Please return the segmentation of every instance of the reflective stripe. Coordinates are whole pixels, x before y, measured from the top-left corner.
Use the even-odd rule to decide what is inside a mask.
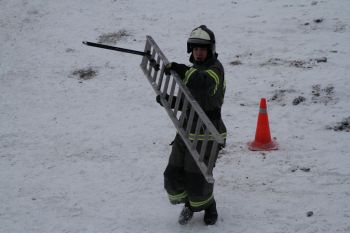
[[[260,107],[259,112],[265,114],[267,113],[267,109],[265,108],[261,108]]]
[[[216,92],[220,83],[220,81],[219,77],[214,71],[210,70],[206,70],[206,71],[209,75],[209,76],[213,78],[215,82],[215,85],[212,95],[215,95]]]
[[[187,197],[188,195],[186,191],[183,192],[179,194],[175,194],[175,195],[168,194],[169,200],[173,202],[174,201],[178,201],[183,199]]]
[[[205,70],[205,71],[210,77],[214,79],[215,85],[212,95],[215,95],[216,92],[220,83],[220,79],[219,77],[214,71],[209,69],[210,70]],[[186,71],[185,76],[185,80],[184,78],[183,82],[186,86],[188,82],[194,72],[198,70],[195,68],[191,67],[190,69]],[[224,82],[224,86],[223,88],[225,92],[226,86],[226,85]]]
[[[189,79],[194,72],[198,70],[192,67],[187,71],[186,70],[185,77],[185,78],[183,82],[185,85],[188,83]]]
[[[190,133],[188,137],[191,140],[196,140],[196,139],[200,141],[202,141],[206,139],[206,138],[205,134],[196,134],[198,135]],[[226,131],[225,133],[223,133],[219,134],[219,136],[225,139],[226,139],[227,135]],[[213,140],[215,139],[213,135],[207,135],[209,136],[208,139],[209,140]]]
[[[207,204],[213,199],[213,194],[211,197],[204,201],[197,202],[191,201],[190,200],[190,205],[195,208],[197,208],[203,206]]]

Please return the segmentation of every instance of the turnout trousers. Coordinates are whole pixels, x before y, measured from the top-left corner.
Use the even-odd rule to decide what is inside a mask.
[[[214,202],[213,192],[214,184],[208,183],[204,177],[180,136],[177,134],[173,142],[168,164],[164,172],[164,186],[168,194],[169,200],[172,204],[176,204],[189,202],[190,205],[193,211],[200,211],[205,209]],[[202,142],[198,142],[198,147],[200,148]],[[211,147],[211,143],[208,143],[207,147]],[[210,148],[206,148],[208,152],[210,152]],[[217,154],[220,153],[218,149]]]

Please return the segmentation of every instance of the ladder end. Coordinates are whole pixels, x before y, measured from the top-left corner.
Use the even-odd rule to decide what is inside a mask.
[[[209,183],[214,184],[215,183],[215,179],[211,176],[207,176],[206,179],[208,182]]]

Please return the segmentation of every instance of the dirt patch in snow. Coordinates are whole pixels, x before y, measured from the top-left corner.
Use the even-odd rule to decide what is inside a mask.
[[[321,103],[325,105],[331,104],[335,104],[339,101],[335,94],[335,90],[334,85],[330,84],[324,87],[321,86],[321,84],[316,84],[312,86],[311,95],[311,99],[309,96],[308,98],[304,96],[304,93],[297,93],[299,92],[293,89],[284,89],[274,90],[271,98],[268,99],[268,100],[276,103],[282,106],[286,106],[287,104],[298,105],[302,103],[309,103],[314,104]],[[299,94],[298,96],[295,94]]]
[[[242,62],[239,60],[235,60],[229,63],[229,64],[233,66],[242,65]]]
[[[89,80],[95,78],[97,76],[98,72],[97,70],[91,67],[87,67],[87,68],[78,69],[72,72],[71,74],[81,80]]]
[[[292,103],[293,105],[297,105],[301,103],[306,101],[306,98],[302,96],[299,96],[295,98]]]
[[[327,62],[327,58],[325,57],[321,57],[323,58],[317,58],[302,60],[289,60],[278,58],[272,58],[260,64],[260,66],[264,67],[267,66],[286,66],[298,68],[310,69],[314,67],[319,63],[325,63]]]
[[[322,103],[326,105],[330,103],[336,103],[335,92],[334,86],[331,84],[330,84],[323,88],[322,87],[320,84],[317,84],[312,86],[312,99],[313,103]]]
[[[329,126],[326,128],[332,130],[337,131],[341,131],[350,132],[350,117],[346,117],[348,118],[344,118],[341,122],[335,123],[337,124],[333,126]]]
[[[293,89],[287,89],[289,90],[283,89],[279,89],[281,90],[275,90],[272,97],[268,100],[271,101],[272,101],[281,105],[281,106],[285,106],[286,104],[286,98],[287,94],[293,93],[297,92]]]
[[[117,32],[107,33],[103,34],[98,37],[98,43],[107,44],[115,44],[123,38],[130,36],[131,34],[125,30],[120,30]]]

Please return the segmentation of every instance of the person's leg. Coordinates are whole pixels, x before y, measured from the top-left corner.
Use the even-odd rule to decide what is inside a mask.
[[[183,143],[178,134],[174,141],[172,146],[172,150],[170,155],[168,164],[164,172],[164,187],[168,193],[169,201],[173,204],[185,203],[188,199],[188,195],[185,189],[184,180],[184,166],[183,168],[184,160],[184,154],[185,152],[183,147]]]
[[[208,225],[214,225],[216,222],[218,218],[218,214],[217,212],[215,198],[214,200],[211,205],[210,205],[205,209],[204,220],[205,224]]]
[[[213,183],[208,183],[198,167],[196,163],[188,151],[187,151],[184,158],[185,166],[184,165],[185,175],[185,190],[187,190],[189,202],[191,208],[194,212],[198,212],[204,210],[205,212],[204,218],[204,222],[209,225],[215,224],[218,216],[216,208],[216,204],[213,193],[214,185]],[[211,143],[209,143],[207,149],[208,153],[210,153],[211,147]],[[201,143],[198,144],[200,149]]]

